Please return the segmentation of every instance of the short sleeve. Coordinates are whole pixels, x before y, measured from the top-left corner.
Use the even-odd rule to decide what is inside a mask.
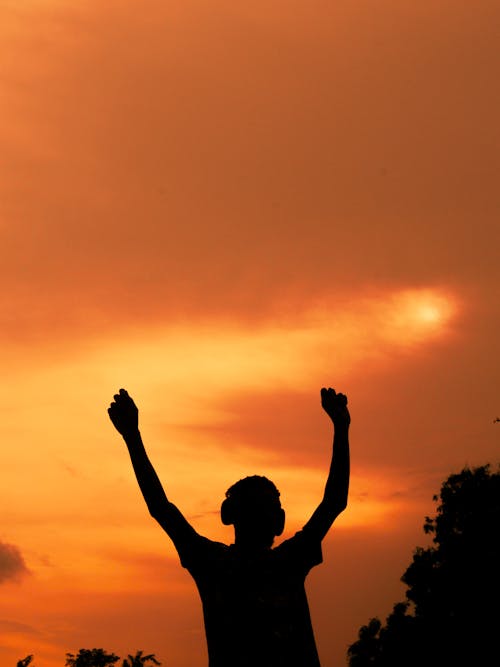
[[[315,537],[305,529],[303,529],[274,549],[279,558],[282,559],[287,566],[297,570],[305,577],[313,567],[322,563],[323,561],[321,541]]]
[[[194,576],[202,571],[206,571],[217,558],[221,549],[224,549],[225,545],[206,538],[193,531],[193,534],[186,539],[176,544],[177,551],[180,559],[181,565],[186,569]]]

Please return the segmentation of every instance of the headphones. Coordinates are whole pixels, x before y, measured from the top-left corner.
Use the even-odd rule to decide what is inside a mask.
[[[231,498],[227,498],[222,502],[220,511],[222,523],[225,525],[234,525],[234,502]]]

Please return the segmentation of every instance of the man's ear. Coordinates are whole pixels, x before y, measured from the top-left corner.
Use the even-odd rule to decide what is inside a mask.
[[[277,538],[279,536],[283,533],[285,524],[285,513],[284,509],[280,508],[277,513],[276,516],[275,531],[274,529],[275,535]]]
[[[234,518],[233,503],[229,500],[231,499],[227,498],[222,502],[220,511],[222,523],[225,525],[230,525],[234,524]]]

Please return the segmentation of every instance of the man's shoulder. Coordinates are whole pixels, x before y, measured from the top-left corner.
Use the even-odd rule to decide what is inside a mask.
[[[274,552],[291,548],[298,546],[309,544],[320,544],[321,542],[312,532],[307,530],[307,528],[302,528],[294,534],[281,542],[281,543],[272,548]]]
[[[276,558],[280,560],[293,562],[297,564],[301,570],[308,572],[312,567],[321,563],[323,559],[322,556],[321,542],[316,536],[305,529],[301,529],[292,536],[273,548],[273,552]]]
[[[230,547],[226,544],[218,541],[212,540],[195,532],[194,535],[185,543],[178,546],[178,551],[182,566],[188,569],[212,562],[224,558],[229,552]]]

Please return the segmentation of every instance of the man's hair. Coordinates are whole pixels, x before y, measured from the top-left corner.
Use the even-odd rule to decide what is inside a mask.
[[[253,475],[241,479],[230,487],[226,492],[225,496],[238,503],[247,501],[251,501],[257,497],[267,496],[271,499],[279,501],[280,493],[274,483],[266,477],[257,475]]]
[[[233,524],[236,519],[244,512],[255,507],[255,505],[263,502],[266,506],[270,505],[278,509],[281,507],[280,502],[280,493],[274,483],[264,476],[255,475],[241,479],[229,488],[226,492],[226,497],[222,504],[221,510],[223,523],[228,524]]]

